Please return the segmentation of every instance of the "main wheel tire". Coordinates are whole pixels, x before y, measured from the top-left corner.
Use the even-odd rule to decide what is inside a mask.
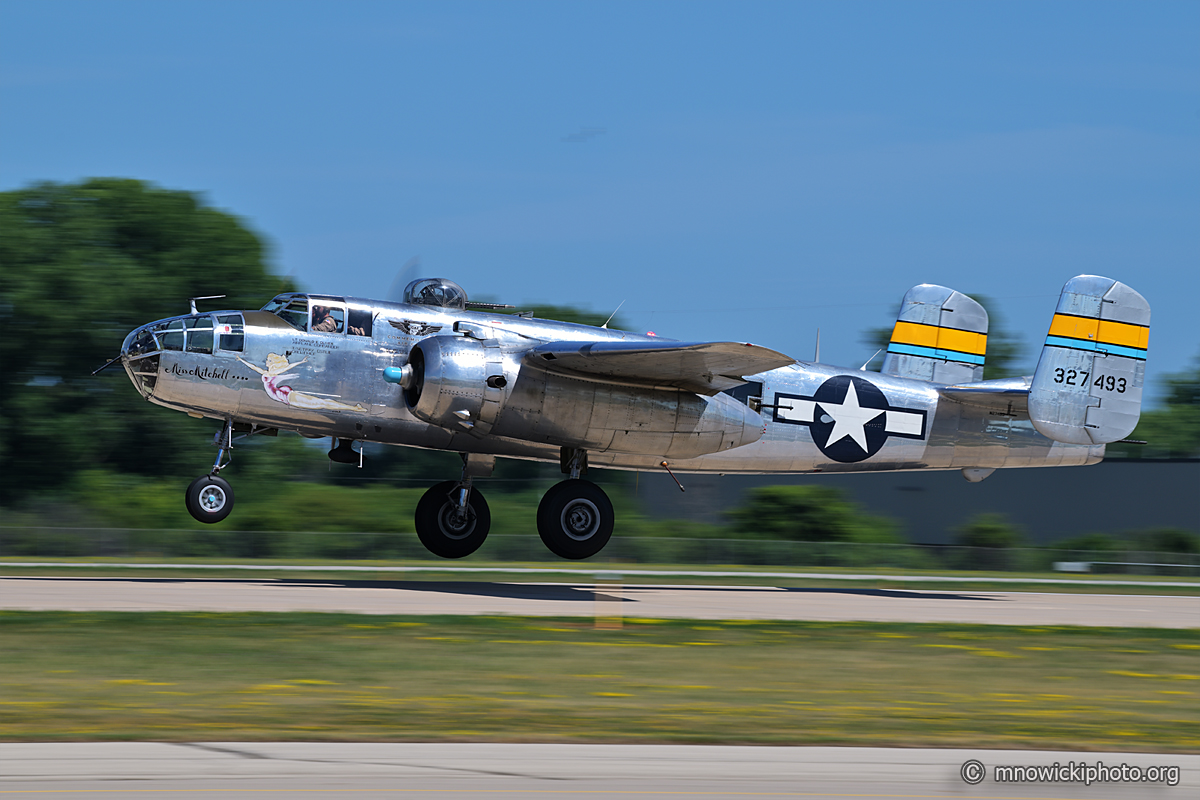
[[[222,521],[231,513],[234,503],[234,495],[231,485],[225,480],[216,475],[211,474],[199,477],[190,484],[185,493],[187,510],[197,521],[209,524]]]
[[[417,505],[415,515],[415,526],[420,541],[431,553],[444,558],[462,558],[476,551],[483,543],[490,528],[490,509],[482,494],[472,487],[468,500],[465,517],[459,520],[453,494],[459,485],[456,481],[444,481],[434,486],[425,493]]]
[[[554,553],[563,558],[575,560],[588,558],[600,552],[611,538],[615,517],[611,501],[600,487],[586,480],[572,479],[558,483],[545,494],[538,508],[537,527],[544,544]]]

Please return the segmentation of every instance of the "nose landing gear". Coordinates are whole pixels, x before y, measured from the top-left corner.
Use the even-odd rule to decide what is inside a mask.
[[[217,474],[229,464],[228,453],[232,449],[233,435],[233,421],[227,421],[223,429],[215,438],[214,443],[219,449],[211,472],[194,480],[188,487],[185,493],[185,502],[188,512],[199,522],[210,524],[222,521],[231,513],[234,503],[234,495],[231,485]]]
[[[209,474],[198,478],[189,485],[185,493],[187,510],[197,520],[204,523],[216,523],[226,518],[232,510],[234,503],[234,494],[231,486],[227,481],[215,474]]]

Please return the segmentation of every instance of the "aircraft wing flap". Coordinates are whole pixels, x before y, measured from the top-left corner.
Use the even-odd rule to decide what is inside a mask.
[[[794,359],[776,351],[748,343],[722,342],[553,342],[530,349],[525,356],[526,363],[548,371],[600,380],[656,386],[667,386],[711,396],[747,382],[744,377],[796,363]]]
[[[1029,378],[1014,378],[940,387],[938,391],[941,396],[953,401],[960,403],[1013,413],[1018,412],[1026,412],[1030,387]]]

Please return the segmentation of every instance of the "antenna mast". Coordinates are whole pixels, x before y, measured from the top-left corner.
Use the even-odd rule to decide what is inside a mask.
[[[190,314],[199,314],[196,305],[196,300],[218,299],[226,297],[226,295],[216,295],[214,296],[202,296],[189,298],[190,308]]]
[[[607,329],[608,324],[614,318],[616,314],[623,305],[626,300],[623,299],[614,311],[606,321],[601,327],[603,329]]]

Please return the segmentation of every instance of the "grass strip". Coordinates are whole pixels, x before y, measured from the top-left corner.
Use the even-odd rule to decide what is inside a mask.
[[[0,741],[156,740],[555,741],[813,744],[1200,752],[1200,635],[1196,631],[924,624],[627,620],[621,629],[596,629],[591,620],[506,617],[428,617],[293,613],[86,613],[9,611],[0,615]]]

